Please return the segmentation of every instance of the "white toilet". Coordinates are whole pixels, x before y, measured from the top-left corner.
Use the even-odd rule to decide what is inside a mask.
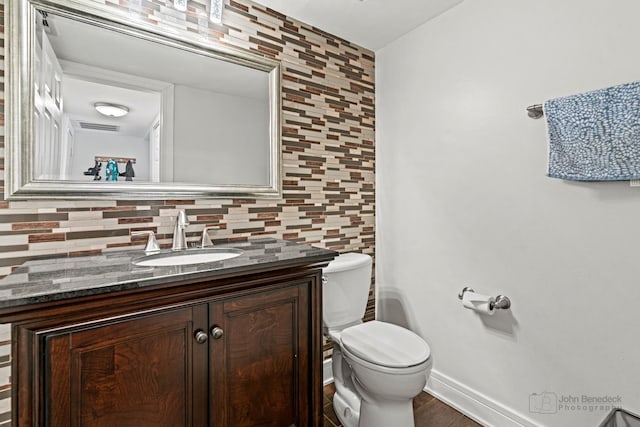
[[[371,279],[371,257],[364,254],[348,253],[337,256],[323,271],[323,319],[325,336],[335,343],[332,356],[334,383],[336,390],[333,403],[336,414],[344,427],[414,427],[412,399],[423,390],[432,366],[429,346],[421,337],[402,327],[380,321],[362,322],[368,298]]]

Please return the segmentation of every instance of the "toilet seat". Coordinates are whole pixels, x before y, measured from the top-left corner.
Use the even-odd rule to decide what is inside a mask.
[[[369,362],[357,356],[344,347],[341,347],[343,357],[351,366],[355,363],[373,372],[395,376],[409,376],[417,374],[422,374],[431,370],[432,364],[432,359],[430,358],[418,365],[407,367],[395,368],[382,366],[374,363]]]
[[[430,349],[428,345],[421,337],[409,330],[393,324],[374,320],[350,327],[342,331],[340,338],[341,345],[346,352],[368,363],[381,367],[395,369],[408,368],[424,364],[430,357]]]

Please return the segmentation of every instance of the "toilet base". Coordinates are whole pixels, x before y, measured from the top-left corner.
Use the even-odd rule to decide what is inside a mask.
[[[352,408],[343,397],[336,392],[333,397],[333,408],[336,415],[340,421],[343,427],[359,427],[359,409]]]
[[[374,402],[368,402],[362,399],[361,403],[360,418],[359,422],[361,427],[386,427],[390,426],[405,427],[414,427],[415,423],[414,419],[412,399],[404,402],[396,401],[385,401],[383,407]]]

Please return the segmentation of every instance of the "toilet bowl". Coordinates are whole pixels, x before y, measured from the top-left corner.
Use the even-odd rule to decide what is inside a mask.
[[[334,344],[332,366],[336,391],[334,395],[334,410],[344,427],[386,427],[391,425],[401,427],[414,427],[412,402],[413,398],[423,390],[432,365],[429,347],[425,341],[415,333],[396,325],[379,321],[362,322],[369,291],[371,272],[371,258],[367,255],[350,253],[339,256],[323,270],[323,321],[326,335]]]

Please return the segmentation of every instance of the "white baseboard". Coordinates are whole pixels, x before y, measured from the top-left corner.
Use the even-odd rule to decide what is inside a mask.
[[[540,427],[540,425],[534,421],[510,408],[471,388],[447,376],[436,371],[432,371],[426,386],[425,391],[474,420],[486,427]]]
[[[326,359],[323,363],[323,386],[333,383],[332,363],[332,359]]]

